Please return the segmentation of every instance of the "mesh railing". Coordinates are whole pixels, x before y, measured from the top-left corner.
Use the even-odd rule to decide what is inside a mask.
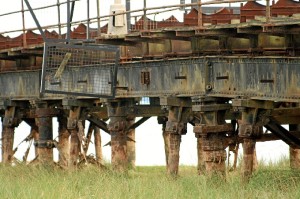
[[[114,91],[116,80],[119,56],[119,48],[110,46],[88,46],[53,43],[46,43],[44,50],[43,75],[42,76],[42,93],[55,93],[68,94],[80,96],[114,97]]]

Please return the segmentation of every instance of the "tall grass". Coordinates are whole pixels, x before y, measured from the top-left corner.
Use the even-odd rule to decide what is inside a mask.
[[[0,198],[59,198],[108,198],[112,199],[117,198],[139,198],[144,199],[151,198],[178,198],[182,199],[189,198],[222,198],[226,199],[245,198],[300,198],[300,172],[290,170],[284,160],[276,165],[274,164],[270,166],[262,165],[254,174],[247,184],[241,182],[240,169],[234,172],[227,173],[227,179],[209,178],[205,176],[198,176],[195,167],[183,166],[180,167],[180,174],[177,178],[166,176],[165,167],[139,167],[134,171],[130,171],[125,174],[116,173],[108,169],[100,169],[91,165],[83,168],[77,171],[69,172],[56,168],[36,167],[30,167],[22,165],[11,167],[0,166]]]

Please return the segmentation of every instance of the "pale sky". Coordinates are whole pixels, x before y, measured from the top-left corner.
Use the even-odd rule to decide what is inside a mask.
[[[156,117],[155,116],[138,128],[136,130],[136,161],[137,165],[165,165],[164,149],[161,126],[157,124]],[[193,132],[192,126],[188,125],[188,134],[182,137],[180,157],[180,164],[189,165],[197,165],[196,139]],[[288,156],[288,146],[279,140],[275,142],[265,143],[258,143],[257,146],[258,158],[266,160],[276,160],[282,156]],[[0,18],[0,32],[22,28],[21,16],[19,13],[12,16]],[[41,26],[57,23],[57,15],[56,8],[49,11],[39,11],[35,13],[40,20]],[[74,21],[86,19],[86,0],[81,0],[76,3],[74,17]],[[30,127],[23,122],[16,130],[15,139],[15,147],[30,133]],[[0,14],[22,9],[21,8],[20,0],[11,0],[5,2],[5,5],[0,7]],[[180,0],[158,1],[152,1],[148,0],[147,3],[149,7],[160,6],[174,4],[179,4]],[[177,12],[161,14],[154,16],[158,21],[166,18],[174,14],[179,20],[182,20],[182,12]],[[101,0],[101,15],[107,15],[109,12],[109,4],[114,0]],[[33,7],[40,6],[40,4],[55,4],[57,0],[30,0]],[[21,160],[28,145],[27,143],[23,143],[15,156]],[[132,0],[132,9],[139,9],[143,7],[143,0]],[[90,0],[91,17],[96,16],[96,0]],[[109,161],[111,153],[111,148],[108,146],[103,148],[104,158]],[[26,13],[26,27],[34,27],[34,23],[29,13]],[[105,133],[101,132],[102,138],[102,145],[105,145],[111,138]],[[54,121],[54,138],[57,137],[57,123],[55,118]],[[62,13],[62,22],[66,21],[66,15]],[[66,10],[66,6],[62,6],[61,10]],[[55,158],[57,161],[57,152],[55,149]],[[185,2],[190,3],[190,1],[188,0]],[[92,149],[91,153],[95,153]],[[33,158],[32,154],[30,157]]]

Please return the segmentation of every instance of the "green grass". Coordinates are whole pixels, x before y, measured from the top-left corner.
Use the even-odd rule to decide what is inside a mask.
[[[234,172],[228,173],[226,180],[214,178],[209,179],[204,176],[198,176],[196,167],[184,166],[180,166],[180,176],[175,178],[167,176],[165,167],[139,167],[134,171],[130,171],[125,174],[116,173],[108,169],[100,169],[93,166],[89,166],[77,171],[70,172],[55,168],[32,167],[21,165],[10,167],[0,166],[0,198],[20,198],[24,199],[29,198],[86,198],[107,198],[111,199],[118,198],[130,198],[134,199],[157,198],[161,199],[166,198],[178,199],[193,198],[213,199],[218,198],[230,199],[241,198],[245,199],[250,198],[300,198],[300,172],[291,171],[288,167],[287,161],[282,161],[277,164],[273,164],[269,166],[263,165],[257,170],[247,184],[242,184],[239,170]]]

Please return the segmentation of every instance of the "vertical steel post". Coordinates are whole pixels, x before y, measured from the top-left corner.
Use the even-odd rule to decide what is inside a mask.
[[[70,0],[67,0],[67,33],[66,38],[68,42],[70,42],[71,28],[71,23],[70,25],[71,21],[71,12],[70,14],[71,9],[70,4]]]
[[[202,11],[202,7],[201,0],[198,0],[198,27],[201,28],[203,27],[203,22]]]
[[[22,18],[23,32],[23,47],[26,47],[27,46],[26,31],[25,24],[25,20],[24,11],[25,13],[24,8],[24,4],[23,0],[21,0],[21,6]]]
[[[129,34],[131,31],[131,13],[127,13],[126,15],[127,21],[127,27]],[[131,9],[131,5],[130,0],[126,0],[126,11],[130,11]]]
[[[61,21],[60,6],[60,0],[57,0],[57,5],[58,19],[58,29],[59,39],[61,39]]]
[[[102,35],[101,34],[101,30],[100,17],[100,0],[96,0],[97,4],[97,29],[98,27],[97,32],[98,36]]]
[[[266,0],[266,22],[269,23],[270,22],[271,12],[270,4],[270,0]]]
[[[148,26],[147,15],[146,7],[147,8],[146,0],[144,0],[144,11],[142,12],[144,12],[143,16],[143,20],[144,24],[143,22],[144,30],[148,30]]]
[[[89,40],[90,38],[90,0],[87,0],[87,26],[86,39]]]

